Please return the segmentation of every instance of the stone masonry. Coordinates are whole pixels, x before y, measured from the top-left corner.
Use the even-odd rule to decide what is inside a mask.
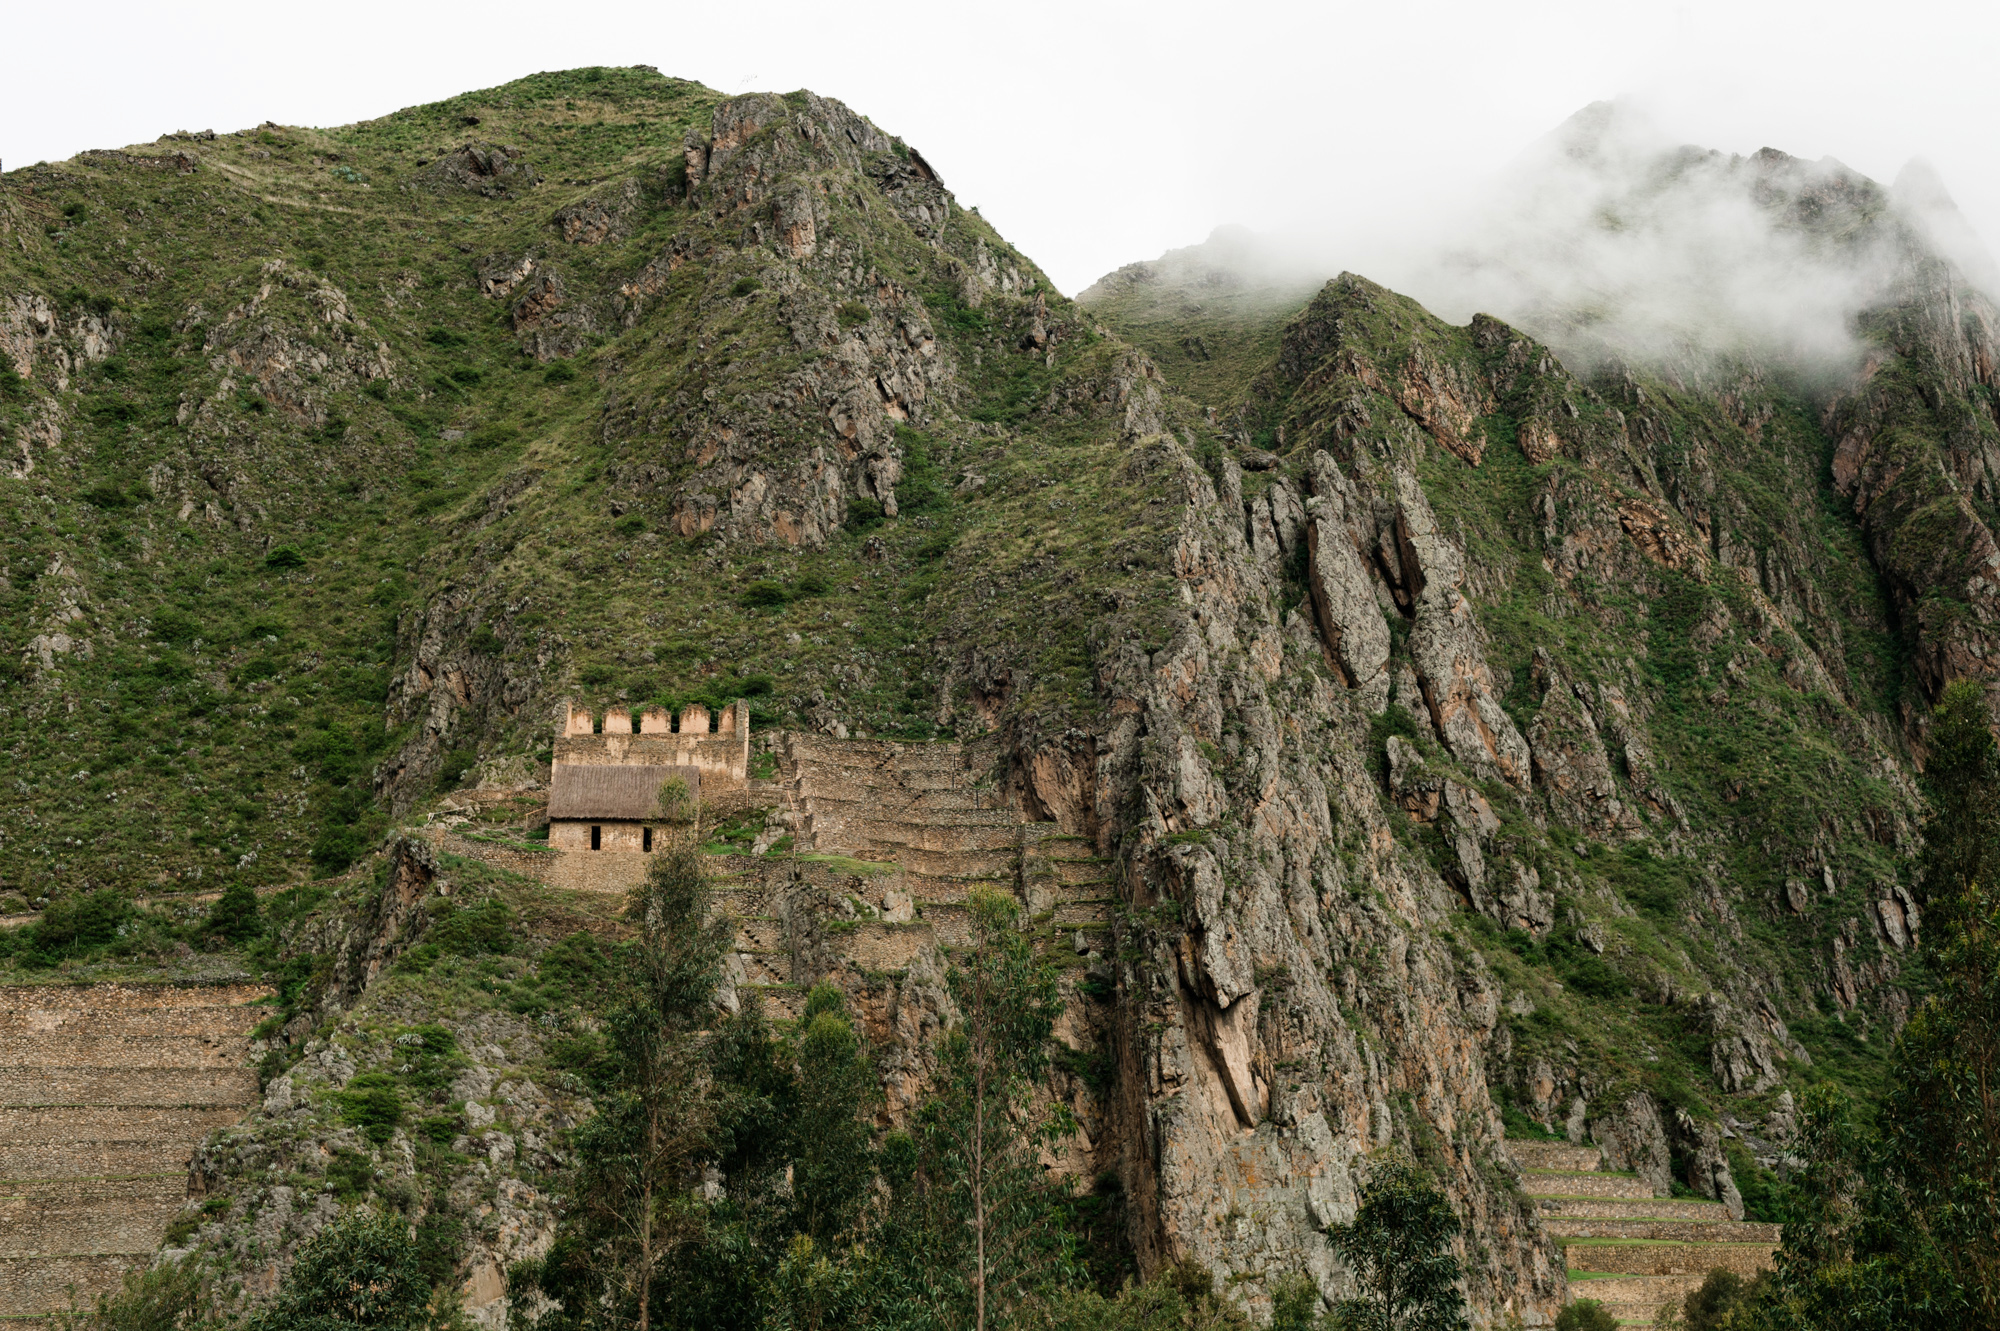
[[[258,1094],[257,1074],[247,1065],[248,1034],[266,1010],[246,1005],[269,992],[252,986],[99,985],[7,988],[0,1002],[0,1320],[25,1326],[70,1305],[70,1285],[80,1306],[119,1284],[125,1271],[146,1263],[189,1194],[188,1167],[193,1148],[211,1132],[236,1121]]]

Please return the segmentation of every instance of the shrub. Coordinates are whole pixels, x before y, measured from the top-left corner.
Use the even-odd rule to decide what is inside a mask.
[[[203,925],[204,932],[222,937],[232,943],[243,943],[262,935],[265,925],[255,890],[246,882],[239,880],[228,885],[218,900],[212,905]]]
[[[314,866],[324,875],[338,874],[367,852],[367,839],[359,825],[330,825],[323,828],[309,849],[309,856]]]
[[[630,514],[613,523],[613,531],[618,535],[628,537],[637,535],[644,532],[647,527],[646,519],[640,514]]]
[[[405,1111],[400,1092],[391,1076],[380,1071],[357,1074],[335,1097],[345,1122],[361,1129],[366,1137],[378,1146],[387,1143],[403,1119]]]
[[[453,348],[465,345],[467,340],[463,335],[445,326],[434,326],[425,335],[425,341],[431,345],[446,348]]]
[[[178,1261],[160,1261],[144,1269],[127,1271],[118,1292],[98,1295],[93,1314],[56,1313],[54,1326],[94,1331],[176,1331],[223,1326],[219,1291],[211,1264],[191,1255]],[[178,1217],[175,1226],[192,1221],[193,1217]]]
[[[418,1121],[418,1129],[425,1138],[439,1145],[448,1145],[461,1131],[462,1122],[457,1115],[442,1115],[428,1116]]]
[[[404,1328],[418,1325],[431,1291],[421,1272],[421,1254],[410,1240],[407,1223],[399,1218],[361,1209],[335,1220],[302,1246],[274,1301],[249,1322],[250,1331],[295,1331],[307,1327]]]
[[[545,382],[551,384],[559,384],[571,382],[577,377],[577,371],[569,361],[559,360],[550,364],[545,371],[543,377]]]
[[[784,587],[773,581],[761,580],[752,583],[745,589],[740,598],[742,604],[751,608],[776,608],[787,603],[789,596]]]
[[[870,311],[861,303],[850,300],[840,306],[838,312],[839,322],[846,327],[854,327],[867,322],[871,317]]]
[[[1572,988],[1590,997],[1608,999],[1624,997],[1631,992],[1632,986],[1625,976],[1599,958],[1592,956],[1585,956],[1572,963],[1565,971],[1565,977]]]
[[[506,903],[497,898],[489,898],[469,907],[460,907],[447,902],[435,919],[427,941],[443,953],[462,956],[485,954],[504,954],[511,951],[514,943],[514,915]]]
[[[732,297],[739,298],[747,296],[761,289],[763,285],[759,279],[747,276],[737,280],[733,285],[730,291]]]
[[[882,523],[887,515],[881,501],[866,497],[857,497],[848,501],[846,524],[847,529],[856,534],[866,533]]]
[[[896,430],[897,441],[902,451],[902,476],[897,489],[899,511],[906,513],[930,512],[945,508],[953,498],[945,476],[930,454],[930,440],[920,432],[908,426],[898,426]]]
[[[1555,1321],[1555,1331],[1617,1331],[1618,1320],[1600,1301],[1585,1298],[1576,1300],[1563,1308]]]
[[[27,941],[27,950],[32,958],[50,964],[114,942],[133,917],[134,909],[130,899],[116,889],[106,888],[87,893],[69,893],[53,901],[31,928]]]
[[[457,785],[477,762],[477,752],[469,747],[446,752],[436,776],[436,788],[441,792]]]
[[[281,545],[272,548],[266,555],[263,562],[267,568],[280,569],[291,569],[301,567],[306,563],[304,556],[296,547],[289,545]]]
[[[541,987],[550,998],[563,1002],[578,1002],[601,996],[611,979],[611,963],[595,937],[588,932],[579,930],[554,943],[543,952],[537,963]]]
[[[677,776],[668,778],[661,786],[657,798],[657,807],[663,820],[673,823],[685,823],[692,819],[696,804],[695,798],[685,779]]]
[[[106,483],[87,488],[80,496],[85,502],[101,510],[115,510],[130,507],[134,501],[132,494],[114,484]]]

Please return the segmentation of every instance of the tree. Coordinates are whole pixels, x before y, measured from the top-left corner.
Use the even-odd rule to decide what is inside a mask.
[[[2000,769],[1981,686],[1963,680],[1948,687],[1933,715],[1925,779],[1930,805],[1918,890],[1927,910],[1921,955],[1934,983],[1897,1040],[1877,1127],[1861,1131],[1843,1097],[1818,1090],[1806,1098],[1801,1148],[1808,1164],[1794,1180],[1795,1210],[1777,1258],[1778,1314],[1797,1326],[1836,1328],[1947,1328],[2000,1324],[2000,896],[1991,881],[2000,867]]]
[[[50,1320],[56,1331],[209,1331],[223,1326],[218,1285],[210,1260],[197,1256],[164,1261],[145,1269],[125,1272],[120,1291],[98,1295],[91,1310],[76,1307],[73,1290],[71,1308],[57,1311]]]
[[[671,776],[663,782],[658,792],[656,802],[658,813],[664,821],[674,824],[686,824],[696,822],[699,813],[698,802],[687,781],[679,776]]]
[[[1333,1247],[1353,1273],[1363,1293],[1335,1309],[1335,1323],[1353,1331],[1465,1331],[1469,1327],[1459,1287],[1460,1265],[1449,1249],[1461,1226],[1447,1199],[1411,1161],[1394,1155],[1376,1161],[1361,1192],[1361,1202],[1354,1221],[1325,1228]]]
[[[709,1154],[714,1142],[715,1102],[700,1028],[708,1022],[733,928],[714,908],[714,894],[701,852],[692,834],[674,837],[652,860],[645,883],[632,893],[627,913],[640,923],[636,995],[613,1012],[606,1024],[616,1065],[612,1088],[575,1138],[577,1165],[566,1229],[538,1270],[521,1272],[521,1284],[563,1302],[558,1325],[629,1324],[649,1331],[668,1295],[659,1278],[675,1254],[699,1235],[703,1217],[686,1181],[692,1168]]]
[[[825,1250],[854,1224],[875,1175],[871,1125],[864,1114],[878,1100],[876,1078],[848,1018],[840,991],[824,984],[811,992],[802,1021],[804,1032],[799,1042],[795,1107],[788,1133],[796,1229]]]
[[[919,1108],[909,1134],[893,1134],[883,1143],[883,1174],[892,1194],[878,1236],[883,1251],[871,1315],[887,1325],[969,1325],[982,1331],[1043,1286],[1072,1284],[1079,1268],[1070,1237],[1057,1218],[1057,1196],[1037,1157],[1039,1147],[1058,1139],[1072,1127],[1059,1112],[1035,1114],[1032,1091],[1047,1067],[1048,1046],[1061,1006],[1058,971],[1017,927],[1019,906],[1006,894],[978,890],[971,898],[974,940],[946,977],[961,1017],[944,1039],[934,1091]]]
[[[203,924],[204,933],[221,937],[231,943],[240,944],[261,936],[265,927],[256,892],[246,881],[238,880],[229,884],[211,908]]]
[[[437,1310],[431,1307],[431,1287],[423,1277],[406,1220],[360,1208],[330,1223],[302,1245],[274,1301],[250,1320],[250,1331],[351,1331],[355,1328],[380,1328],[384,1331],[418,1331],[435,1321]]]

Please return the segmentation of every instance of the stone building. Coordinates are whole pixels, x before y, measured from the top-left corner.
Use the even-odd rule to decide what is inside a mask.
[[[688,705],[677,717],[660,707],[637,712],[613,706],[599,718],[589,709],[572,707],[554,747],[549,804],[549,845],[557,850],[649,853],[665,825],[658,803],[659,791],[670,778],[684,779],[692,796],[710,798],[747,787],[749,766],[750,718],[748,702],[740,700],[714,714],[701,704]]]

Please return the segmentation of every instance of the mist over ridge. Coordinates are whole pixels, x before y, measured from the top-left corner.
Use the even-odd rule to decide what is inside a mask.
[[[1607,100],[1584,107],[1448,209],[1379,189],[1361,208],[1378,215],[1344,229],[1218,227],[1207,240],[1108,276],[1078,297],[1087,304],[1122,275],[1200,291],[1238,307],[1296,304],[1341,271],[1355,271],[1415,298],[1441,317],[1462,325],[1483,311],[1517,324],[1554,345],[1578,369],[1619,358],[1690,371],[1719,360],[1761,359],[1816,375],[1849,371],[1861,356],[1856,317],[1883,303],[1925,260],[1945,260],[1972,286],[1989,293],[2000,287],[2000,271],[1932,166],[1916,158],[1886,186],[1829,157],[1809,162],[1772,147],[1742,156],[1678,142],[1637,107]]]

